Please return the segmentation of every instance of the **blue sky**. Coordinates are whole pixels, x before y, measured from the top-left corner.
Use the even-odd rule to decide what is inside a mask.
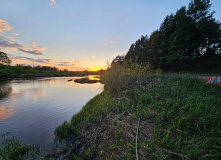
[[[0,50],[6,52],[11,57],[13,64],[46,65],[55,66],[62,69],[67,68],[71,70],[99,69],[105,66],[107,62],[112,60],[116,56],[120,54],[126,54],[131,44],[137,40],[142,35],[150,35],[152,31],[157,30],[167,14],[174,13],[182,6],[188,6],[189,0],[100,0],[0,0],[0,39],[1,43]],[[217,20],[221,20],[221,13],[220,9],[221,5],[221,0],[211,0],[213,10],[217,11],[214,15]]]

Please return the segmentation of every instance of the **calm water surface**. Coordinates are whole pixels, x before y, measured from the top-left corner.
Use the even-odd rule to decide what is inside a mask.
[[[83,105],[92,98],[103,90],[103,85],[99,83],[93,84],[79,84],[72,81],[70,82],[66,81],[69,79],[74,79],[77,77],[59,77],[55,78],[46,78],[35,80],[16,80],[5,82],[0,82],[0,132],[10,132],[14,135],[18,137],[20,141],[24,143],[40,145],[44,151],[50,148],[53,137],[53,133],[55,128],[66,120],[70,120],[72,116],[80,111]]]

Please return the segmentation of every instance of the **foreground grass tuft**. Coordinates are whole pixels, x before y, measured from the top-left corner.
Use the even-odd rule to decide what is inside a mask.
[[[20,144],[20,143],[17,138],[14,137],[9,134],[5,134],[1,133],[0,138],[0,160],[15,160],[32,159],[36,160],[40,159],[40,148],[36,146],[28,145],[24,145]]]

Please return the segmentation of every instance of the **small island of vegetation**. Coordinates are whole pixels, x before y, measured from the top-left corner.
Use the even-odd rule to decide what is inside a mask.
[[[78,83],[82,83],[82,84],[86,83],[91,84],[91,83],[95,83],[99,82],[99,80],[91,79],[90,79],[86,77],[86,78],[75,79],[74,82]]]

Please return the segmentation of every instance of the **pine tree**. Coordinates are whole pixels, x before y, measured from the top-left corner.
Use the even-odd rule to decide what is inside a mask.
[[[211,11],[211,5],[210,0],[192,0],[189,5],[188,12],[187,12],[190,17],[191,17],[196,28],[195,34],[196,32],[195,39],[196,49],[198,49],[201,55],[205,53],[206,54],[213,54],[216,52],[213,48],[219,44],[221,35],[220,32],[220,26],[221,28],[220,22],[217,22],[213,17],[214,11]]]

